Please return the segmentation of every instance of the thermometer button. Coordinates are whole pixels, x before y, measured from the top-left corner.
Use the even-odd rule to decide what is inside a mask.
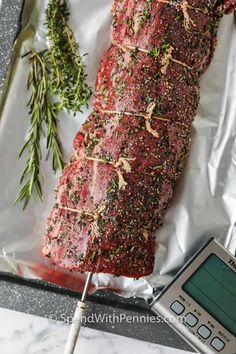
[[[224,348],[225,344],[220,338],[216,337],[211,341],[211,345],[215,350],[220,351]]]
[[[176,301],[173,302],[171,306],[171,309],[178,315],[182,314],[185,309],[185,308],[180,302],[176,300]]]
[[[198,330],[198,334],[203,338],[205,339],[209,338],[212,332],[207,326],[203,325],[201,326],[200,326]]]
[[[198,321],[197,317],[192,314],[193,313],[188,313],[185,318],[186,323],[191,327],[194,327],[198,322]]]

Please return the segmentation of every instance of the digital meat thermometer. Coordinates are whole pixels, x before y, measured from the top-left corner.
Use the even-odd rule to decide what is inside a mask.
[[[217,242],[213,238],[197,252],[197,253],[177,275],[175,278],[151,304],[151,310],[155,313],[166,319],[173,329],[178,332],[196,351],[205,354],[221,353],[224,354],[236,354],[236,258]]]

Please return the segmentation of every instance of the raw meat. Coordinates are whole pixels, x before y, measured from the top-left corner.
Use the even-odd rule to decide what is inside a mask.
[[[216,43],[216,33],[221,15],[235,8],[235,1],[199,0],[180,1],[162,0],[114,0],[113,7],[112,45],[105,53],[98,74],[94,100],[94,110],[74,139],[74,152],[58,184],[56,202],[48,221],[43,253],[57,265],[76,271],[103,272],[137,278],[149,274],[153,271],[155,248],[154,232],[161,223],[164,214],[171,200],[175,183],[181,173],[190,148],[190,128],[199,103],[199,78],[211,61]]]

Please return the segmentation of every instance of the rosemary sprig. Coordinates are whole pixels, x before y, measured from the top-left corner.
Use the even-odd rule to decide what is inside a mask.
[[[81,111],[82,106],[87,105],[92,93],[90,88],[86,82],[87,75],[85,73],[85,67],[83,61],[83,57],[79,53],[79,46],[71,29],[68,24],[69,17],[70,15],[67,2],[66,0],[50,0],[46,12],[46,23],[48,30],[48,37],[50,44],[50,46],[46,54],[46,57],[50,68],[49,83],[50,89],[52,93],[60,96],[60,101],[57,106],[58,111],[64,108],[69,112],[74,112]]]
[[[20,152],[19,157],[21,157],[24,152],[28,149],[29,156],[26,162],[26,166],[21,175],[20,184],[22,184],[27,178],[27,181],[22,188],[15,202],[24,201],[23,209],[25,209],[29,201],[32,194],[37,195],[42,199],[42,193],[40,173],[41,148],[40,147],[40,133],[42,126],[41,106],[42,102],[41,100],[43,88],[42,67],[40,58],[38,54],[33,51],[27,54],[31,67],[28,79],[28,89],[32,88],[32,93],[28,103],[29,113],[31,117],[30,120],[30,128],[27,141],[23,147]]]
[[[25,209],[32,195],[37,196],[42,200],[42,192],[40,170],[41,151],[40,142],[41,133],[43,129],[43,123],[45,122],[48,128],[47,131],[47,146],[48,152],[47,156],[48,158],[51,151],[53,155],[53,167],[54,171],[63,168],[63,160],[60,145],[57,136],[57,117],[52,104],[50,100],[48,92],[46,63],[44,56],[44,52],[37,52],[32,48],[28,54],[27,52],[28,61],[30,65],[30,69],[27,86],[32,92],[28,104],[30,119],[30,127],[27,140],[25,144],[20,152],[19,156],[20,158],[27,149],[29,155],[24,169],[21,176],[20,183],[21,184],[26,180],[15,202],[24,201],[23,209]]]

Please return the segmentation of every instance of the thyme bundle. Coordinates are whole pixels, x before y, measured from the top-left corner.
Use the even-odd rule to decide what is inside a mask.
[[[68,25],[68,21],[70,15],[68,10],[67,1],[55,0],[51,0],[46,11],[46,22],[48,29],[48,38],[51,45],[46,53],[46,57],[50,68],[49,82],[51,91],[54,95],[59,95],[60,99],[58,106],[58,110],[65,108],[69,112],[74,112],[81,111],[82,106],[87,105],[92,93],[90,88],[87,84],[83,61],[83,57],[79,53],[79,46],[72,31]]]
[[[64,166],[63,155],[58,136],[58,112],[65,108],[70,113],[75,113],[82,110],[83,105],[87,105],[92,94],[91,90],[86,81],[85,67],[83,61],[83,57],[79,53],[79,46],[72,31],[69,26],[68,22],[70,15],[68,7],[67,0],[50,0],[46,10],[46,22],[50,44],[49,48],[43,51],[39,52],[32,48],[24,57],[27,57],[30,66],[30,70],[28,78],[27,89],[31,91],[31,95],[28,104],[30,119],[30,126],[27,141],[20,152],[19,158],[27,151],[29,155],[20,179],[20,184],[24,184],[15,202],[24,202],[23,209],[25,209],[32,195],[37,196],[42,200],[42,177],[40,173],[40,162],[42,157],[40,140],[46,126],[47,132],[47,161],[52,155],[52,165],[53,171],[62,170]],[[55,103],[54,95],[59,96],[59,101]]]

